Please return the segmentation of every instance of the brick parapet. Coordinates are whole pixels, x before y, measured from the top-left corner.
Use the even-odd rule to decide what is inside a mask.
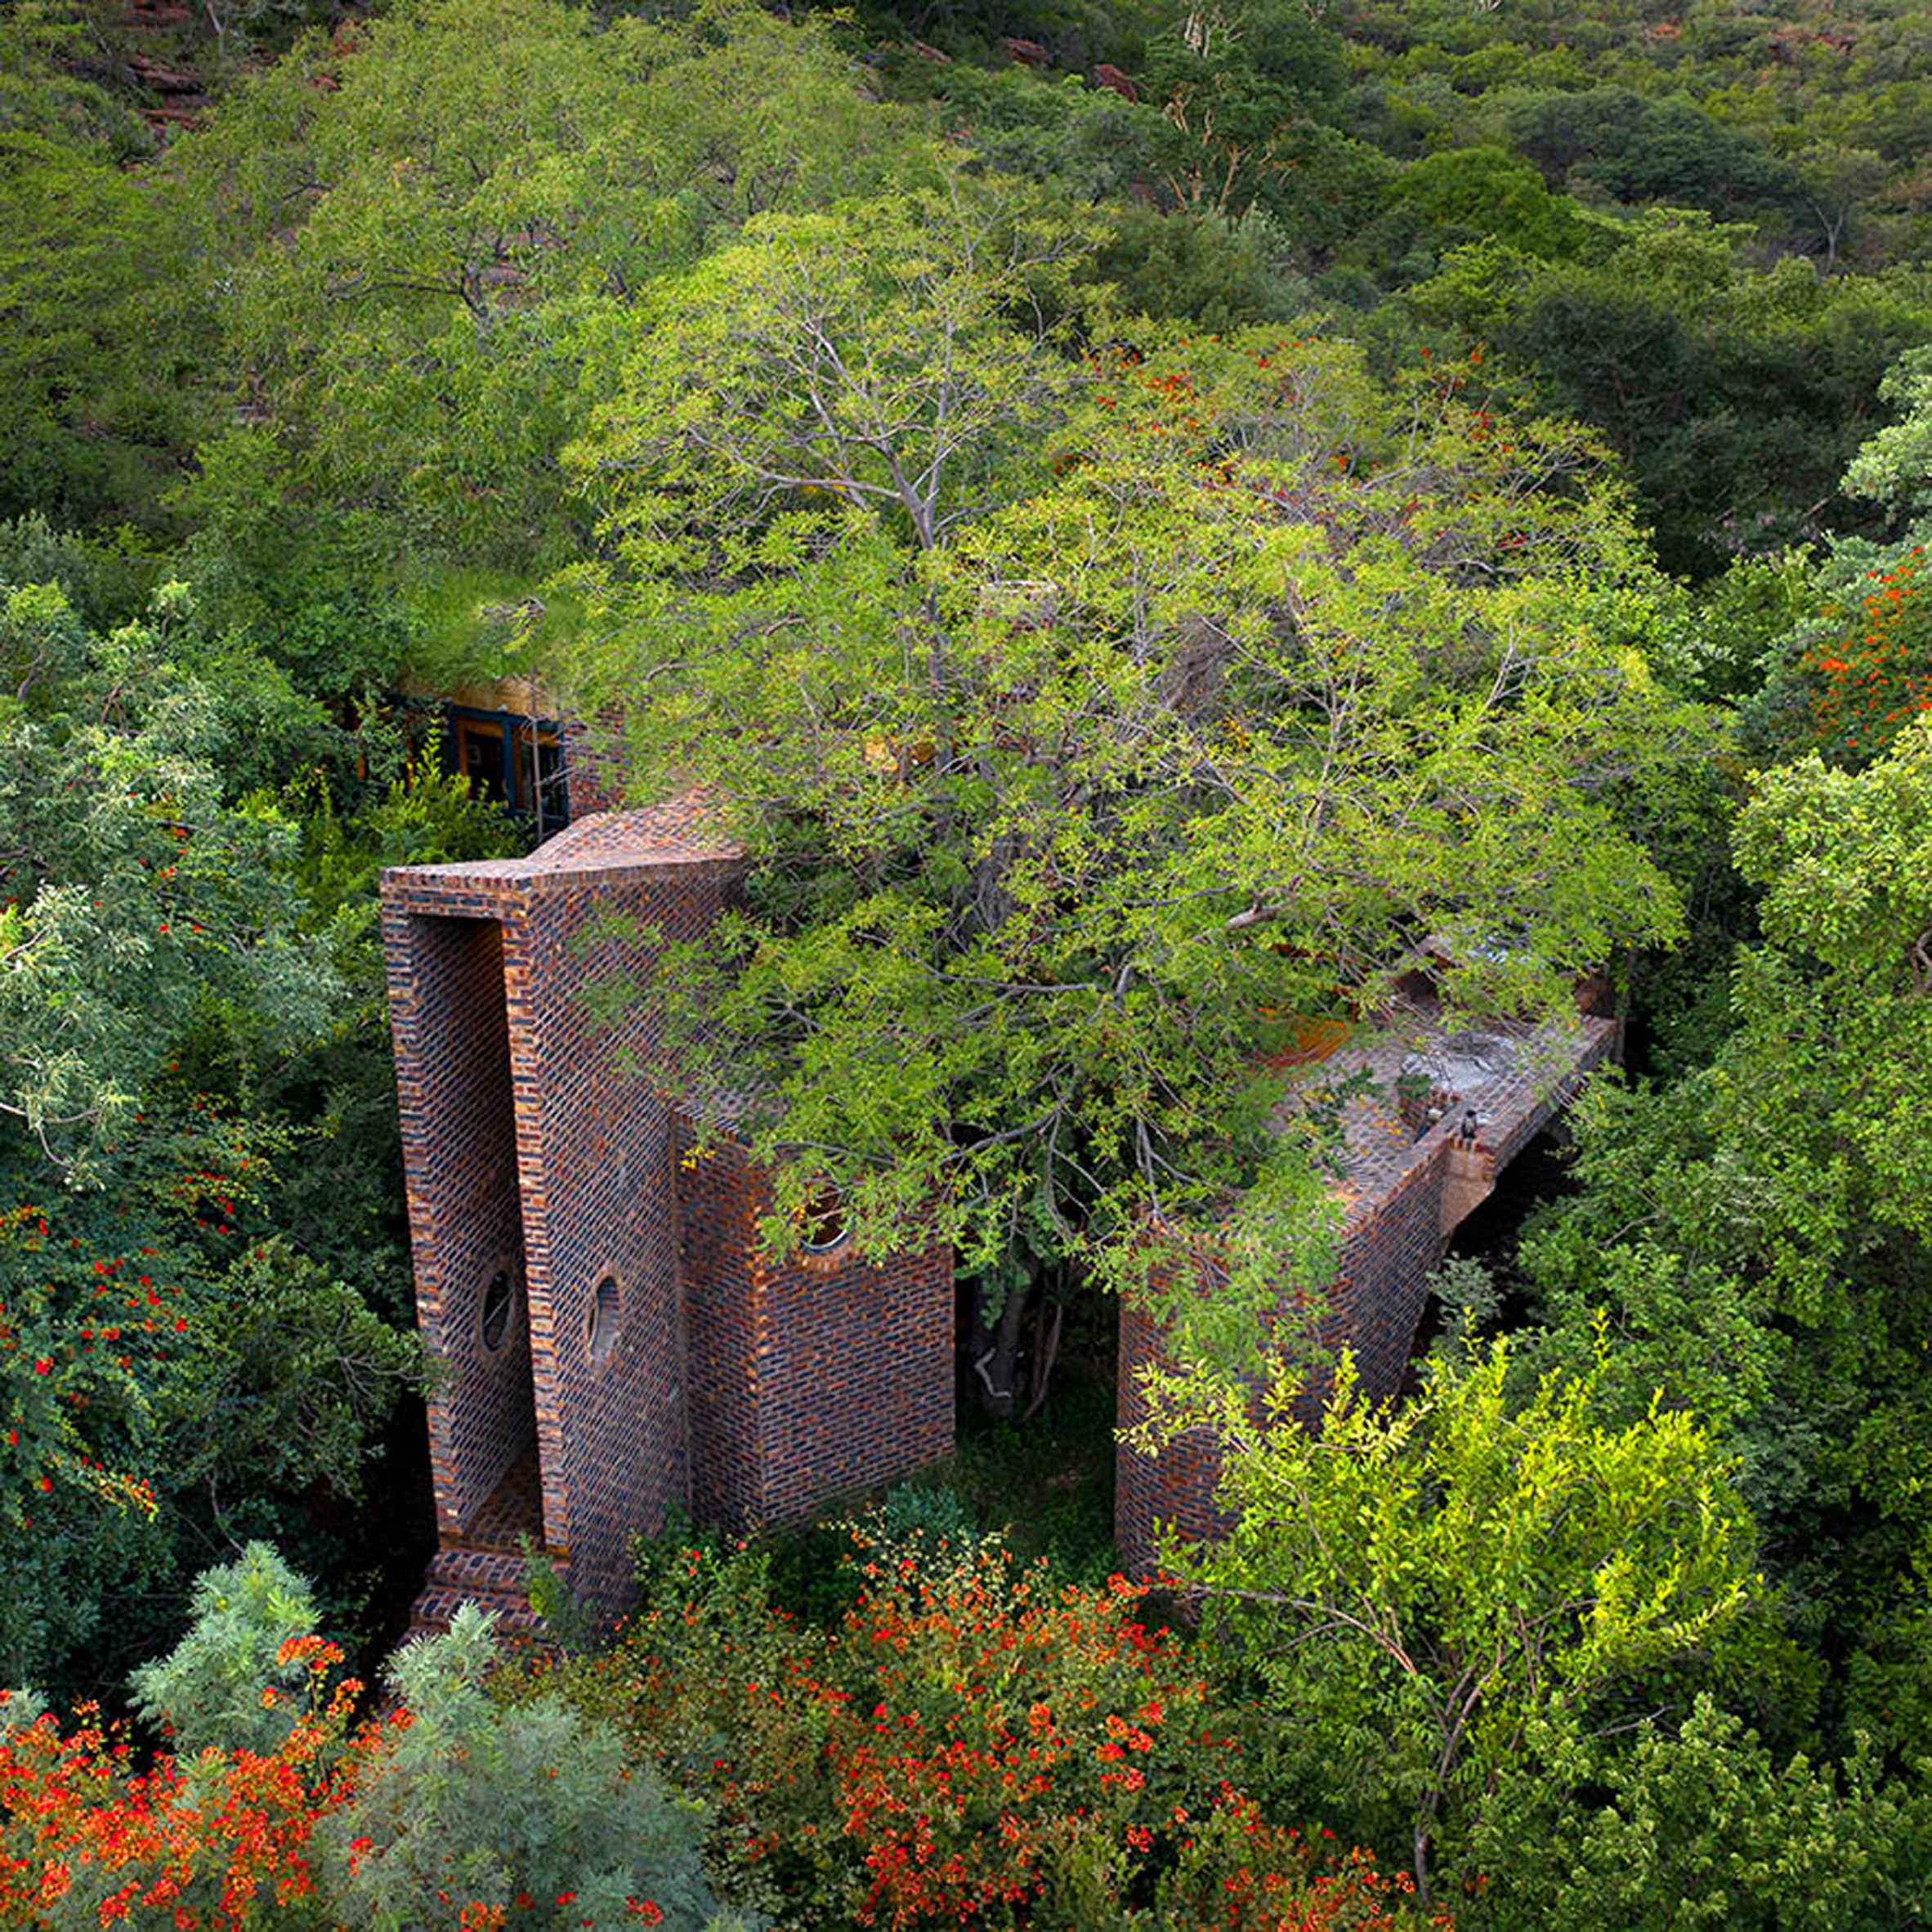
[[[1474,1138],[1465,1137],[1460,1107],[1415,1134],[1375,1096],[1353,1107],[1348,1158],[1338,1194],[1345,1208],[1342,1240],[1317,1339],[1326,1352],[1350,1351],[1365,1399],[1393,1400],[1402,1387],[1433,1274],[1456,1227],[1493,1187],[1495,1177],[1572,1098],[1587,1074],[1614,1054],[1619,1035],[1615,1021],[1583,1011],[1574,1026],[1522,1031],[1515,1058],[1475,1094],[1480,1125]],[[1222,1524],[1214,1500],[1220,1474],[1219,1449],[1206,1432],[1193,1431],[1150,1458],[1120,1444],[1116,1456],[1116,1541],[1139,1574],[1152,1575],[1162,1522],[1190,1539],[1215,1535]],[[1120,1311],[1118,1418],[1121,1429],[1134,1427],[1146,1414],[1138,1372],[1168,1361],[1164,1334],[1146,1309],[1128,1304]],[[1196,1255],[1183,1264],[1198,1291],[1212,1292],[1216,1276],[1212,1259]],[[1316,1424],[1326,1397],[1323,1376],[1312,1376],[1302,1407],[1304,1421]],[[1259,1339],[1264,1354],[1296,1311],[1283,1304]],[[1377,1070],[1389,1080],[1407,1047],[1382,1050]],[[1157,1277],[1156,1287],[1171,1293],[1181,1273],[1171,1265]],[[1369,1065],[1372,1048],[1356,1056]]]
[[[432,1474],[439,1527],[446,1536],[461,1533],[534,1431],[525,1391],[530,1380],[528,1322],[499,924],[485,916],[428,916],[407,891],[386,894],[382,913],[418,1319],[424,1338],[448,1373],[428,1405]],[[485,1348],[481,1330],[482,1295],[499,1269],[512,1278],[516,1304],[499,1349]]]

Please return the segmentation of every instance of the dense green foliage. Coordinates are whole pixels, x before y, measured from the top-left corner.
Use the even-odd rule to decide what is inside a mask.
[[[673,968],[673,1051],[727,1088],[771,1097],[746,1123],[780,1176],[780,1218],[830,1178],[851,1201],[863,1242],[902,1241],[933,1214],[973,1269],[1000,1264],[1021,1238],[1121,1277],[1143,1259],[1142,1217],[1220,1216],[1226,1188],[1242,1185],[1257,1271],[1272,1278],[1311,1175],[1306,1146],[1259,1133],[1278,1015],[1372,1007],[1415,933],[1451,931],[1473,959],[1451,990],[1473,1006],[1559,1004],[1586,961],[1674,931],[1674,897],[1642,843],[1706,723],[1577,619],[1578,599],[1644,598],[1652,575],[1591,441],[1540,419],[1503,433],[1454,370],[1384,390],[1343,342],[1255,330],[1210,341],[1149,331],[1133,351],[1072,359],[1051,335],[1029,342],[1002,319],[1077,243],[956,183],[948,203],[871,203],[862,217],[763,222],[665,295],[666,308],[577,452],[618,543],[600,604],[616,621],[593,692],[608,700],[648,683],[655,702],[633,715],[634,761],[647,789],[693,778],[741,807],[733,828],[770,860],[747,910]],[[1527,942],[1484,971],[1483,943],[1501,932]]]
[[[1425,1393],[1390,1416],[1363,1401],[1344,1360],[1317,1438],[1295,1416],[1299,1382],[1277,1382],[1258,1417],[1245,1389],[1171,1375],[1159,1380],[1144,1439],[1156,1442],[1205,1425],[1223,1445],[1221,1496],[1235,1518],[1226,1540],[1171,1554],[1180,1576],[1203,1585],[1215,1613],[1210,1635],[1255,1671],[1277,1729],[1272,1749],[1291,1777],[1311,1777],[1358,1806],[1407,1803],[1416,1881],[1427,1898],[1439,1838],[1466,1835],[1505,1772],[1521,1770],[1532,1727],[1542,1748],[1629,1718],[1692,1655],[1707,1670],[1753,1596],[1748,1521],[1706,1430],[1688,1413],[1653,1411],[1627,1428],[1603,1427],[1596,1404],[1603,1362],[1579,1379],[1550,1374],[1525,1401],[1509,1400],[1507,1350],[1500,1346],[1465,1371],[1442,1362]]]
[[[181,1748],[136,1789],[107,1730],[1,1716],[0,1919],[97,1922],[113,1857],[217,1924],[287,1921],[496,1925],[530,1913],[702,1924],[715,1898],[783,1923],[1407,1924],[1398,1869],[1468,1927],[1909,1927],[1932,1895],[1932,1526],[1922,1469],[1932,1426],[1932,26],[1907,0],[1045,1],[803,13],[522,0],[215,0],[199,12],[18,0],[0,36],[0,1682],[119,1701]],[[504,680],[588,716],[624,715],[639,792],[700,784],[754,859],[743,905],[655,983],[681,1078],[748,1096],[743,1128],[776,1177],[776,1247],[830,1183],[869,1252],[944,1233],[974,1292],[967,1384],[998,1419],[942,1487],[899,1493],[864,1552],[829,1528],[770,1552],[662,1547],[627,1637],[552,1680],[509,1673],[476,1623],[397,1663],[415,1724],[355,1741],[319,1621],[373,1656],[419,1568],[420,1393],[374,892],[382,865],[512,852],[527,834],[435,767],[401,700]],[[1256,1303],[1329,1272],[1328,1122],[1282,1114],[1268,1059],[1375,1007],[1428,932],[1461,942],[1449,1001],[1468,1016],[1558,1011],[1576,972],[1611,962],[1624,985],[1631,1062],[1576,1110],[1571,1178],[1490,1279],[1465,1259],[1442,1284],[1456,1323],[1408,1404],[1370,1409],[1339,1365],[1288,1362],[1286,1384],[1339,1392],[1316,1437],[1216,1380],[1251,1360]],[[1233,1265],[1164,1412],[1223,1435],[1236,1535],[1173,1559],[1197,1634],[1154,1639],[1106,1575],[1101,1442],[1076,1451],[1050,1377],[1063,1332],[1093,1412],[1107,1408],[1104,1288],[1138,1293],[1163,1241],[1210,1231]],[[1292,1833],[1320,1819],[1364,1851],[1336,1867]],[[981,1534],[1022,1507],[1038,1572]]]

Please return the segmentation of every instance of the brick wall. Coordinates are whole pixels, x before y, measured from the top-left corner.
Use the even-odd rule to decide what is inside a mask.
[[[743,1528],[808,1518],[826,1499],[891,1479],[950,1453],[954,1434],[953,1280],[950,1250],[937,1246],[874,1268],[843,1249],[771,1262],[754,1235],[757,1219],[771,1210],[767,1184],[741,1150],[727,1139],[679,1170],[691,1380],[692,1501],[699,1517]]]
[[[554,874],[537,883],[506,930],[506,966],[523,1222],[530,1294],[534,1383],[546,1534],[570,1550],[574,1576],[585,1593],[603,1601],[621,1598],[629,1579],[628,1540],[661,1530],[669,1506],[688,1494],[682,1296],[669,1103],[635,1068],[648,1064],[656,1046],[648,1006],[633,1001],[610,1026],[599,1027],[579,998],[585,987],[619,977],[646,977],[658,949],[598,928],[616,909],[661,928],[667,942],[692,938],[714,915],[729,870],[701,860],[626,874]],[[598,1308],[600,1285],[614,1284],[614,1304]]]
[[[793,1522],[808,1516],[822,1500],[886,1481],[948,1455],[954,1446],[955,1299],[950,1250],[933,1248],[875,1267],[845,1253],[799,1256],[768,1270],[763,1290],[765,1345],[760,1357],[758,1413],[763,1438],[766,1522]]]
[[[1363,1216],[1351,1219],[1339,1257],[1322,1339],[1330,1348],[1353,1350],[1363,1394],[1372,1402],[1392,1398],[1399,1389],[1427,1296],[1429,1279],[1443,1252],[1442,1202],[1451,1143],[1438,1135],[1424,1158],[1410,1165],[1393,1189]]]
[[[595,722],[567,718],[560,727],[568,809],[573,822],[592,815],[619,812],[623,807],[628,765],[622,740],[623,720],[614,713]]]
[[[504,994],[501,928],[477,898],[465,915],[441,901],[427,914],[392,897],[383,915],[419,1326],[450,1374],[428,1407],[432,1475],[439,1527],[450,1536],[465,1531],[506,1469],[532,1439],[534,1428]],[[499,1350],[485,1349],[480,1330],[485,1286],[500,1268],[517,1285],[517,1303]]]
[[[941,1248],[874,1268],[840,1251],[770,1265],[754,1238],[766,1186],[740,1149],[682,1169],[673,1106],[643,1071],[657,1060],[654,1017],[636,1000],[596,1017],[583,996],[597,984],[647,979],[662,946],[695,937],[713,919],[742,869],[739,854],[704,833],[700,801],[684,799],[649,811],[584,817],[527,858],[392,871],[383,880],[385,932],[423,1331],[456,1371],[432,1415],[440,1524],[446,1544],[468,1532],[499,1478],[534,1438],[543,1541],[568,1559],[574,1587],[592,1601],[615,1604],[628,1593],[630,1539],[658,1532],[673,1501],[688,1500],[701,1518],[740,1526],[805,1517],[830,1496],[887,1479],[950,1451],[953,1420],[951,1260]],[[523,1308],[502,1349],[489,1354],[480,1341],[481,1298],[492,1272],[507,1264],[525,1283]]]
[[[1115,1535],[1129,1575],[1149,1578],[1156,1570],[1157,1525],[1169,1524],[1184,1537],[1196,1541],[1219,1535],[1225,1523],[1213,1500],[1221,1468],[1219,1449],[1212,1432],[1196,1429],[1175,1439],[1156,1456],[1147,1456],[1116,1443]],[[1136,1371],[1164,1362],[1161,1332],[1143,1307],[1124,1301],[1120,1310],[1116,1422],[1121,1429],[1136,1427],[1147,1415],[1147,1402]]]
[[[1619,1031],[1612,1019],[1588,1016],[1562,1043],[1560,1065],[1526,1051],[1515,1071],[1483,1094],[1484,1124],[1478,1143],[1461,1143],[1453,1113],[1419,1139],[1381,1152],[1372,1166],[1373,1184],[1352,1197],[1321,1338],[1329,1348],[1353,1350],[1363,1394],[1372,1402],[1393,1398],[1402,1384],[1435,1268],[1456,1224],[1493,1185],[1494,1177],[1572,1098],[1584,1075],[1614,1053]],[[1179,1439],[1153,1459],[1117,1449],[1116,1536],[1125,1557],[1139,1574],[1152,1573],[1157,1523],[1168,1522],[1191,1538],[1215,1534],[1219,1520],[1212,1497],[1219,1476],[1219,1456],[1211,1437],[1201,1432]],[[1123,1306],[1119,1348],[1118,1420],[1122,1428],[1138,1424],[1146,1412],[1135,1371],[1163,1360],[1163,1337],[1143,1310]],[[1327,1389],[1317,1376],[1310,1380],[1297,1412],[1312,1426],[1318,1424]],[[1211,1289],[1211,1264],[1201,1261],[1204,1289]],[[1601,998],[1599,983],[1586,983],[1592,1002]]]
[[[741,1161],[727,1143],[702,1159],[689,1155],[693,1135],[684,1124],[679,1136],[678,1202],[685,1281],[692,1514],[700,1520],[738,1529],[759,1521],[764,1507],[763,1452],[758,1426],[758,1386],[762,1346],[763,1260],[758,1250],[755,1228],[758,1196],[744,1183]]]

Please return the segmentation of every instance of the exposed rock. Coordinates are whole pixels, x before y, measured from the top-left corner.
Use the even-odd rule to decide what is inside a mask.
[[[129,64],[135,76],[142,85],[163,96],[199,96],[205,91],[202,78],[191,73],[166,68],[141,56],[132,56]]]
[[[1090,84],[1097,87],[1111,89],[1129,101],[1138,101],[1139,97],[1136,86],[1128,76],[1116,66],[1108,63],[1101,63],[1090,69],[1087,77]]]
[[[128,25],[154,30],[173,29],[186,25],[190,18],[190,8],[176,0],[131,0]]]
[[[995,44],[1013,60],[1042,71],[1051,65],[1050,57],[1046,48],[1037,42],[1011,36],[1000,36]]]

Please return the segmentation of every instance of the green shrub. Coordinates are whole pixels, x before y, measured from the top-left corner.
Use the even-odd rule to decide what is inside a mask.
[[[466,1604],[445,1635],[417,1639],[393,1658],[388,1675],[408,1717],[360,1760],[353,1796],[324,1829],[340,1866],[334,1883],[345,1923],[392,1932],[426,1926],[501,1925],[507,1912],[521,1925],[619,1929],[657,1923],[684,1932],[721,1925],[696,1849],[703,1812],[691,1799],[667,1796],[648,1772],[626,1764],[619,1737],[543,1691],[508,1705],[491,1696],[490,1678],[499,1663],[492,1617]]]
[[[315,1630],[316,1615],[311,1588],[266,1543],[251,1543],[235,1563],[205,1571],[192,1586],[190,1629],[169,1654],[134,1670],[130,1679],[136,1710],[168,1731],[174,1750],[185,1760],[209,1748],[269,1754],[280,1746],[296,1720],[304,1670],[302,1660],[281,1661],[283,1647]]]
[[[1548,1772],[1506,1778],[1473,1848],[1486,1876],[1481,1908],[1469,1912],[1471,1924],[1487,1927],[1614,1925],[1630,1932],[1872,1932],[1924,1923],[1925,1901],[1932,1894],[1932,1792],[1922,1774],[1916,1789],[1881,1778],[1875,1755],[1863,1742],[1842,1770],[1796,1756],[1781,1764],[1741,1722],[1701,1696],[1679,1729],[1648,1724],[1626,1749],[1532,1737],[1554,1748]]]

